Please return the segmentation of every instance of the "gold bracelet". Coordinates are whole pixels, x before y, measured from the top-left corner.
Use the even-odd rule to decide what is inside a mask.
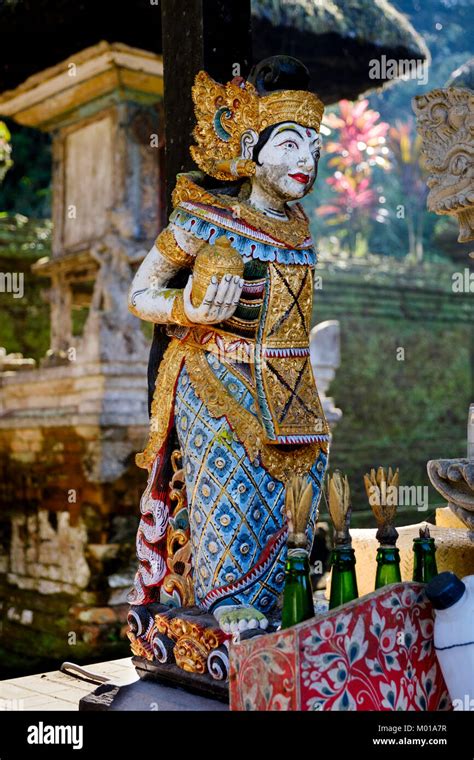
[[[171,320],[175,323],[182,326],[192,326],[196,324],[188,319],[184,309],[184,299],[183,295],[184,291],[180,290],[175,297],[173,303],[171,311]]]
[[[172,231],[168,228],[162,231],[155,241],[155,245],[162,255],[173,264],[180,267],[190,267],[194,264],[195,257],[185,252],[178,244]]]

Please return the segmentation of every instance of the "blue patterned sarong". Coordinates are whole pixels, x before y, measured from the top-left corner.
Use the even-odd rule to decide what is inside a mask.
[[[175,422],[182,453],[190,520],[195,597],[197,604],[210,610],[221,604],[250,604],[265,614],[274,607],[283,588],[286,547],[285,485],[269,475],[259,461],[251,462],[241,441],[237,438],[225,416],[214,418],[196,394],[184,365],[180,372],[176,388],[175,407]],[[244,382],[215,356],[208,352],[206,359],[211,369],[229,393],[246,409],[256,416],[254,398]],[[311,544],[315,525],[322,481],[327,464],[327,456],[321,451],[308,474],[313,483],[313,507],[307,534]]]

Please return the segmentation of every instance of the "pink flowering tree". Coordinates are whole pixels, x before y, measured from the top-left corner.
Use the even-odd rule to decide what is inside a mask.
[[[390,126],[386,123],[380,121],[380,114],[368,107],[369,101],[365,99],[353,103],[346,100],[339,101],[339,115],[330,112],[324,123],[333,131],[325,147],[327,152],[331,156],[327,165],[336,172],[326,180],[333,190],[333,194],[329,201],[318,208],[318,215],[327,217],[326,223],[334,226],[341,232],[352,255],[364,253],[371,220],[379,222],[385,221],[386,211],[381,208],[378,194],[373,187],[373,171],[376,166],[384,170],[390,169],[386,136]]]

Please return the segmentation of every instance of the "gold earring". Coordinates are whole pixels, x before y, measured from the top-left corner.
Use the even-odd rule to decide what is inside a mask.
[[[255,175],[256,165],[253,160],[249,159],[235,158],[237,159],[230,159],[218,161],[215,161],[213,165],[213,172],[220,172],[228,174],[231,177],[235,179],[242,177],[249,177]]]

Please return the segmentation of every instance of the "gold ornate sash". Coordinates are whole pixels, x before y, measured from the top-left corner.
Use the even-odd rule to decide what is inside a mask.
[[[203,350],[195,346],[173,339],[163,357],[157,378],[151,413],[149,436],[145,449],[135,457],[137,465],[146,469],[150,469],[157,454],[166,439],[174,409],[175,387],[183,363],[184,362],[196,395],[203,401],[211,415],[217,418],[224,415],[244,446],[248,457],[253,461],[259,456],[263,465],[271,476],[281,481],[285,481],[295,474],[303,474],[309,471],[319,455],[321,448],[327,453],[327,442],[313,443],[283,451],[277,446],[267,444],[258,418],[239,404],[228,392],[210,368]]]
[[[310,361],[309,340],[313,288],[312,273],[310,267],[269,263],[267,284],[256,341],[256,351],[254,367],[258,407],[268,443],[294,444],[328,440],[329,430],[320,402]]]

